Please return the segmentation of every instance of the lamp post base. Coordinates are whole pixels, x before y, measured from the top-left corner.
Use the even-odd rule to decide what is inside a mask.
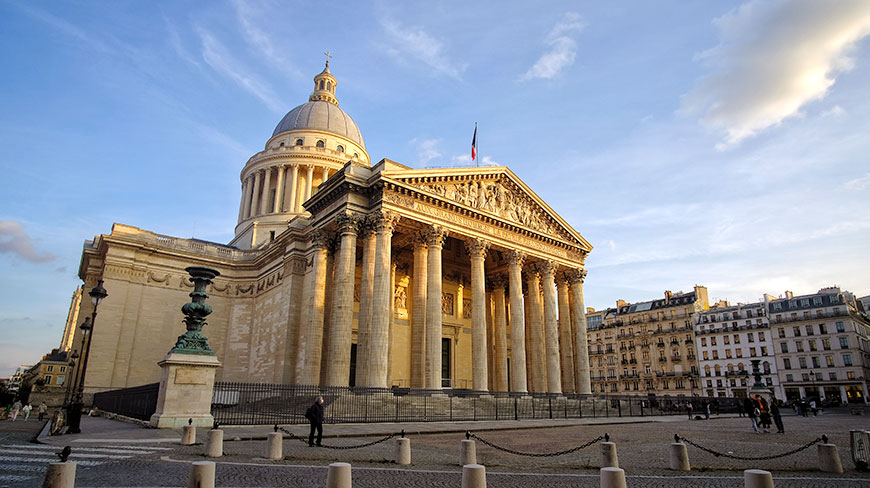
[[[81,433],[80,426],[83,404],[80,402],[72,402],[67,408],[67,434],[76,434]]]

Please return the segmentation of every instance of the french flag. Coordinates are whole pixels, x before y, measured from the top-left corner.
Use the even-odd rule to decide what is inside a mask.
[[[471,150],[472,161],[476,160],[477,151],[476,144],[477,129],[477,125],[475,122],[475,127],[472,141]]]

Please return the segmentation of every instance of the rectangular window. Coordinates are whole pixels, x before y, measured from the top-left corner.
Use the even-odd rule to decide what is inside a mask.
[[[799,327],[797,326],[793,326],[793,333],[794,337],[800,337],[801,335],[801,331]]]
[[[782,309],[781,303],[774,303],[773,306],[773,310],[776,311],[781,311]]]
[[[791,309],[796,309],[797,307],[797,302],[794,300],[790,300],[788,303],[788,308]]]
[[[761,355],[766,356],[768,354],[766,346],[762,346],[761,349]]]
[[[788,348],[788,344],[786,342],[782,342],[781,345],[781,352],[783,353],[787,353],[789,352]]]
[[[813,304],[816,306],[818,306],[822,304],[822,298],[818,296],[817,296],[813,298]]]
[[[723,338],[723,340],[724,344],[729,345],[730,345],[730,337],[726,335]]]
[[[843,332],[845,331],[844,322],[842,321],[837,321],[836,324],[836,328],[837,332]]]
[[[764,332],[758,332],[758,339],[759,341],[763,341],[765,340],[765,336]]]
[[[780,328],[779,330],[778,328],[778,334],[779,338],[785,338],[786,334],[784,329]]]
[[[730,349],[728,349],[724,352],[726,352],[726,358],[731,358],[732,356],[732,350]]]
[[[783,358],[783,368],[786,369],[791,369],[791,365],[790,358]]]
[[[62,373],[66,372],[66,366],[61,366],[60,368],[60,372]]]
[[[800,303],[801,307],[808,307],[809,305],[809,299],[808,299],[804,298],[806,299],[801,299]]]
[[[739,334],[734,334],[733,337],[733,342],[736,344],[740,344],[740,338]]]
[[[741,358],[743,357],[743,352],[742,348],[738,348],[737,350],[736,348],[736,357]]]
[[[701,344],[702,346],[706,346],[707,344],[706,338],[704,337],[702,337],[701,340]]]
[[[829,375],[829,379],[835,381],[837,380],[837,373],[835,372],[830,372]]]
[[[707,352],[706,350],[702,352],[702,356],[704,360],[708,360],[708,350]]]
[[[810,378],[808,373],[802,373],[801,376],[803,381],[807,382],[809,379]]]
[[[52,380],[52,376],[50,375],[45,375],[44,377],[45,385],[50,385]]]
[[[813,335],[813,326],[810,324],[808,324],[805,326],[807,335],[809,336]]]
[[[816,351],[817,349],[817,345],[815,340],[809,340],[808,342],[810,351]]]
[[[714,350],[713,352],[712,350],[712,355],[713,359],[718,359],[718,350]]]
[[[852,359],[851,354],[845,352],[842,356],[844,364],[844,366],[852,366]]]
[[[803,342],[801,341],[796,341],[796,348],[798,352],[803,352],[804,350]]]
[[[64,376],[58,375],[60,376],[57,376],[56,384],[59,386],[64,384],[65,380],[65,376]]]
[[[827,324],[822,323],[820,324],[819,325],[819,333],[822,334],[827,334],[826,325]]]
[[[826,367],[834,367],[834,356],[832,355],[826,355],[825,358],[826,363]]]
[[[750,332],[750,333],[747,334],[747,341],[751,343],[755,341],[754,334]]]
[[[48,372],[52,372],[53,370],[53,365],[47,365],[46,370]]]
[[[831,346],[830,339],[828,338],[826,338],[822,340],[822,344],[823,350],[831,350]]]
[[[755,357],[756,355],[756,350],[753,346],[753,348],[750,348],[750,355],[751,357]]]
[[[811,357],[813,368],[818,368],[820,367],[820,363],[819,358],[820,357],[815,356]]]
[[[710,343],[712,346],[716,346],[717,344],[717,342],[716,337],[711,337],[710,339]]]
[[[793,380],[793,375],[791,374],[786,374],[786,381],[788,382],[792,382]]]
[[[856,379],[855,378],[855,372],[853,371],[848,371],[847,374],[847,379],[852,380]]]
[[[799,362],[799,365],[800,369],[806,369],[807,367],[806,358],[804,357],[800,357],[798,358]]]
[[[839,342],[841,350],[849,347],[848,338],[849,337],[839,337]]]

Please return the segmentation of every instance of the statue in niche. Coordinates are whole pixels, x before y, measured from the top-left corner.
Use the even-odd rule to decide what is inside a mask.
[[[454,313],[454,297],[451,293],[442,292],[442,314],[452,316]]]
[[[472,300],[468,299],[463,299],[463,319],[471,319],[472,315]]]
[[[401,286],[397,286],[395,290],[394,297],[394,308],[397,310],[407,310],[406,306],[407,292],[406,287]]]

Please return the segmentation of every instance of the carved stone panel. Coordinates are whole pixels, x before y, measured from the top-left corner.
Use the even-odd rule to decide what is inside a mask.
[[[454,315],[454,295],[450,293],[444,292],[442,294],[442,314],[451,316]]]
[[[472,317],[472,300],[470,299],[463,299],[463,311],[462,309],[463,315],[463,319],[471,319]]]

